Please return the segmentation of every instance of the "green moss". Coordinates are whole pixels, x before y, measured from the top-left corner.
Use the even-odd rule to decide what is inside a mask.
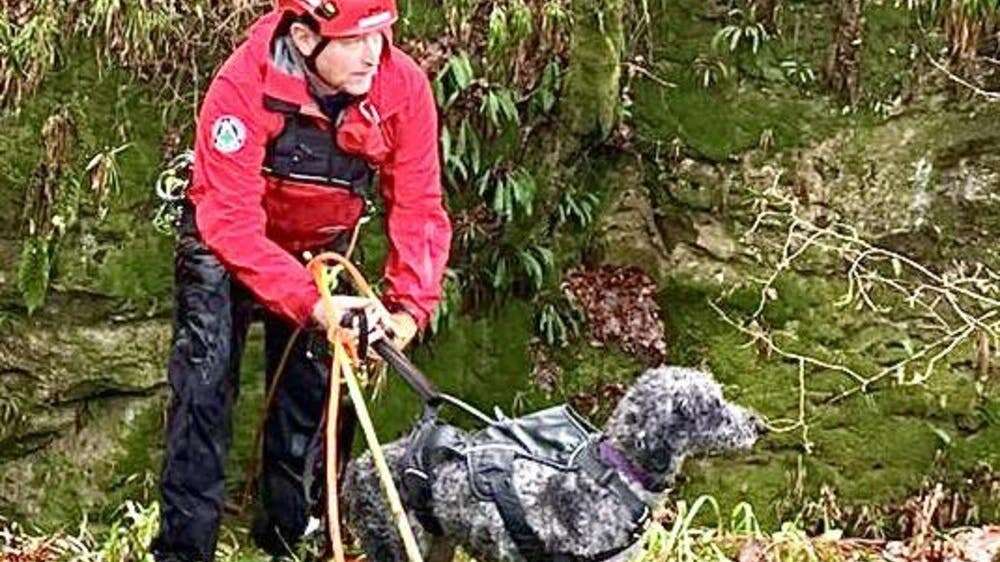
[[[624,43],[623,18],[624,4],[619,0],[574,0],[573,5],[575,25],[569,58],[570,62],[560,106],[561,117],[572,137],[594,137],[604,140],[611,132],[621,117],[621,103],[619,97],[621,70],[620,65]]]
[[[402,40],[413,39],[434,39],[445,31],[445,11],[441,9],[437,3],[427,0],[403,0],[398,3],[401,16],[400,21],[395,25]]]
[[[917,25],[910,11],[891,4],[873,2],[865,4],[864,11],[865,24],[862,57],[862,86],[868,99],[887,101],[911,88],[918,78],[913,72],[914,57],[914,49],[918,47],[930,52],[936,52],[941,43]]]
[[[443,391],[459,397],[479,408],[489,412],[496,405],[509,414],[525,407],[524,400],[537,399],[537,392],[530,384],[531,365],[528,359],[528,345],[532,330],[532,310],[528,304],[512,300],[495,313],[476,318],[463,317],[458,319],[453,326],[436,337],[430,345],[416,348],[411,355],[416,365]],[[406,432],[420,411],[419,399],[394,372],[390,372],[388,384],[382,395],[370,406],[381,440],[393,439]],[[454,420],[466,425],[470,420],[459,413]]]
[[[632,110],[640,137],[647,142],[668,144],[677,138],[703,158],[720,161],[740,152],[757,146],[763,136],[771,137],[774,147],[781,149],[801,144],[828,131],[834,120],[830,107],[819,97],[806,95],[794,84],[785,79],[779,63],[812,44],[817,31],[812,21],[796,27],[796,31],[768,41],[756,55],[742,52],[731,53],[725,48],[718,49],[712,46],[712,39],[723,26],[717,19],[708,17],[709,4],[692,0],[654,4],[651,13],[654,28],[653,65],[651,69],[667,86],[639,75],[634,81],[635,104]],[[703,84],[705,67],[714,68],[716,83],[707,88]],[[797,5],[790,5],[785,20],[791,20],[798,12]],[[717,64],[726,65],[726,74],[718,68]],[[808,12],[816,15],[817,9],[813,5]],[[815,63],[807,63],[815,70]]]
[[[850,389],[854,383],[842,374],[807,368],[806,411],[811,449],[806,451],[801,431],[771,434],[748,456],[698,460],[687,465],[681,497],[693,498],[708,492],[721,500],[724,512],[740,501],[751,501],[765,525],[774,526],[783,518],[795,517],[797,510],[825,484],[835,488],[844,505],[883,505],[902,499],[919,487],[925,477],[942,473],[947,481],[959,483],[962,475],[975,467],[978,459],[997,457],[985,452],[998,446],[999,433],[990,425],[970,436],[962,436],[963,419],[982,402],[969,375],[959,370],[939,372],[923,387],[882,385],[872,394],[855,396],[833,404],[827,401],[834,393]],[[660,295],[671,340],[671,363],[706,365],[724,386],[728,397],[763,412],[771,420],[798,418],[798,365],[775,356],[768,359],[742,335],[723,322],[706,302],[719,297],[718,287],[676,278]],[[782,327],[794,333],[795,349],[819,357],[832,348],[840,350],[838,359],[870,373],[889,351],[869,344],[873,338],[887,340],[900,336],[890,328],[853,329],[855,324],[865,320],[865,313],[842,314],[833,303],[834,287],[826,282],[788,277],[778,284],[779,299],[766,319],[774,331]],[[746,314],[747,295],[723,301],[723,307],[732,314]],[[791,339],[778,339],[784,345],[791,346]],[[987,500],[983,510],[996,508]]]
[[[170,298],[173,285],[173,240],[151,230],[138,232],[136,237],[109,252],[99,269],[99,277],[95,286],[102,292],[117,297],[135,299],[152,298],[167,302]]]
[[[795,147],[823,136],[839,126],[854,124],[864,125],[871,114],[840,116],[840,104],[826,99],[820,81],[832,32],[827,4],[812,2],[785,3],[782,10],[780,34],[767,40],[756,54],[742,47],[731,53],[727,47],[713,47],[712,38],[726,23],[708,15],[712,5],[689,0],[652,5],[654,36],[652,71],[670,87],[638,75],[634,82],[635,102],[633,112],[640,137],[649,142],[666,144],[677,138],[703,158],[719,161],[757,146],[765,136],[777,150]],[[865,6],[866,30],[863,56],[862,82],[868,108],[876,101],[887,103],[907,89],[913,81],[911,47],[929,41],[904,9],[871,2]],[[801,81],[787,65],[812,73],[814,78]],[[705,68],[713,68],[714,84],[707,88],[703,85]],[[726,73],[717,67],[718,63],[726,66]]]
[[[44,156],[37,141],[47,117],[62,108],[67,108],[73,124],[74,142],[72,157],[53,206],[66,228],[52,255],[53,280],[104,291],[116,296],[129,297],[146,296],[163,297],[169,293],[171,254],[170,243],[157,239],[148,224],[156,207],[153,185],[161,159],[161,141],[164,129],[154,95],[119,71],[99,67],[90,51],[82,47],[67,50],[62,68],[47,78],[36,93],[16,112],[0,117],[5,134],[0,144],[6,157],[0,167],[0,197],[5,201],[24,201],[24,189],[32,185],[28,178]],[[109,186],[106,201],[100,202],[91,189],[87,166],[94,155],[128,144],[115,158],[116,184]],[[0,232],[14,232],[21,222],[19,216],[12,216],[0,226]],[[98,207],[107,207],[106,217]]]
[[[50,277],[50,258],[48,241],[40,237],[33,236],[26,239],[23,246],[18,266],[18,287],[27,308],[29,315],[44,304]]]

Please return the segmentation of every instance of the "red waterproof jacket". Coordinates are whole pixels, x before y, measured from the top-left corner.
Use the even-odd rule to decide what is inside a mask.
[[[248,39],[225,62],[208,90],[199,115],[194,173],[189,198],[195,207],[196,223],[203,241],[233,274],[269,309],[302,326],[308,323],[318,296],[313,280],[296,255],[332,233],[353,228],[365,209],[363,199],[349,190],[276,179],[261,172],[270,143],[285,127],[286,114],[273,110],[277,106],[314,120],[336,137],[336,144],[343,152],[358,155],[378,171],[380,189],[387,213],[386,229],[390,245],[385,271],[384,301],[391,310],[406,310],[423,328],[440,299],[442,278],[450,249],[451,225],[442,204],[439,161],[437,115],[433,95],[426,75],[410,57],[394,47],[386,47],[369,95],[344,110],[338,125],[331,124],[317,108],[301,69],[273,52],[273,41],[281,16],[273,13],[259,19],[250,30]]]

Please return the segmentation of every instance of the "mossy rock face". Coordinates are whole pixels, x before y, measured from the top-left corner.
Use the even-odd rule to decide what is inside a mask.
[[[819,140],[847,124],[863,125],[868,113],[846,114],[841,102],[829,98],[819,80],[833,33],[832,3],[815,2],[783,2],[779,23],[782,31],[759,43],[757,53],[745,41],[732,50],[726,41],[712,43],[716,36],[730,21],[719,3],[694,0],[650,4],[652,35],[649,69],[656,79],[638,76],[633,82],[635,104],[632,109],[638,135],[642,140],[667,146],[676,139],[700,158],[721,162],[761,145],[784,150]],[[934,43],[906,10],[880,3],[865,3],[864,14],[866,30],[862,50],[862,86],[866,94],[859,106],[892,112],[899,98],[911,95],[919,80],[910,57],[914,45],[926,45],[927,52],[933,52]]]
[[[791,137],[775,136],[777,152],[754,149],[742,155],[742,163],[707,164],[691,157],[648,168],[646,175],[658,221],[688,234],[672,238],[670,261],[676,264],[660,295],[672,343],[668,362],[712,370],[732,399],[757,409],[773,420],[798,421],[800,404],[798,364],[763,351],[763,345],[732,328],[707,303],[712,300],[737,319],[752,314],[761,295],[751,290],[728,293],[731,283],[769,274],[748,266],[746,248],[731,244],[746,224],[736,224],[739,212],[717,227],[734,232],[724,252],[703,252],[698,216],[705,211],[726,218],[723,194],[738,208],[745,183],[760,191],[776,184],[796,194],[803,205],[836,210],[838,219],[857,226],[861,235],[939,271],[960,260],[1000,267],[995,239],[1000,230],[1000,194],[997,190],[996,111],[990,105],[946,103],[931,95],[902,114],[886,120],[856,115],[832,116],[819,100],[805,100],[786,91],[777,93],[765,112],[750,111],[757,131],[794,125],[799,120],[821,119]],[[741,501],[750,501],[767,527],[806,511],[804,524],[821,526],[814,517],[825,493],[835,496],[845,518],[830,521],[857,533],[898,533],[894,511],[927,482],[941,481],[974,504],[980,523],[1000,517],[1000,501],[971,475],[992,471],[1000,461],[993,409],[999,397],[995,383],[978,381],[976,350],[969,341],[940,363],[923,385],[903,385],[888,377],[868,390],[831,403],[832,398],[858,384],[842,373],[808,366],[802,405],[808,427],[769,435],[749,455],[693,460],[687,464],[677,496],[691,501],[703,493],[718,497],[725,512]],[[788,349],[871,374],[907,356],[929,336],[905,324],[887,322],[863,311],[836,306],[847,287],[836,267],[825,275],[791,274],[778,278],[776,300],[769,302],[760,323]],[[661,99],[705,99],[702,106],[688,106],[682,116],[703,128],[719,122],[718,144],[697,130],[657,120],[675,118],[678,105],[650,103],[640,92],[636,114],[641,132],[666,145],[675,134],[707,160],[721,160],[756,143],[738,130],[748,121],[731,111],[743,111],[761,91],[737,92],[686,90],[682,75],[673,91],[647,85]],[[781,109],[783,96],[796,103],[813,104],[821,113],[787,111],[785,118],[767,111]],[[878,522],[866,527],[854,518],[864,509]],[[683,1],[666,10],[685,9]],[[902,24],[884,21],[886,29]]]
[[[12,374],[2,377],[0,406],[5,420],[0,435],[0,482],[3,513],[48,529],[65,525],[138,493],[137,481],[148,499],[156,463],[119,463],[127,455],[125,441],[134,437],[147,452],[161,450],[160,421],[164,410],[165,365],[170,336],[170,322],[156,316],[169,301],[172,283],[172,239],[152,231],[150,220],[157,208],[153,185],[162,156],[163,121],[154,95],[117,70],[98,67],[89,48],[66,51],[62,69],[52,74],[18,110],[0,116],[4,133],[0,147],[5,156],[0,164],[0,256],[44,252],[45,263],[29,269],[27,259],[2,261],[32,274],[21,276],[22,294],[12,294],[17,269],[3,271],[0,292],[11,302],[4,307],[19,311],[15,298],[37,309],[33,317],[6,316],[0,335],[0,366]],[[49,116],[61,111],[71,116],[74,132],[70,161],[66,162],[51,204],[54,226],[44,247],[36,251],[37,239],[26,237],[20,211],[35,170],[46,163],[42,145],[37,141]],[[97,195],[88,166],[94,156],[125,146],[114,155],[113,174],[117,181],[101,185],[106,191]],[[44,275],[52,284],[38,282]]]
[[[88,307],[81,307],[81,301],[58,295],[33,319],[13,321],[11,332],[0,338],[0,363],[13,371],[2,379],[0,405],[5,421],[0,437],[0,495],[6,499],[0,507],[2,515],[27,520],[42,528],[52,529],[67,524],[94,509],[104,509],[114,488],[134,473],[121,473],[117,460],[123,453],[122,440],[137,431],[145,449],[156,450],[160,445],[160,433],[151,434],[135,428],[145,418],[161,419],[165,358],[169,342],[169,324],[159,319],[113,324],[93,318],[110,314],[111,302],[91,299]]]
[[[726,511],[742,500],[754,504],[763,523],[769,526],[794,516],[826,486],[835,490],[844,507],[866,505],[876,510],[908,497],[928,478],[939,477],[955,486],[981,462],[996,466],[1000,444],[992,425],[974,413],[996,401],[996,390],[981,394],[965,357],[957,356],[921,386],[905,386],[883,381],[865,392],[831,403],[831,397],[858,384],[844,374],[807,366],[803,402],[808,428],[767,435],[748,456],[693,460],[686,465],[680,496],[691,499],[706,493],[716,496]],[[728,325],[706,304],[708,299],[720,299],[721,287],[679,278],[664,289],[660,301],[673,337],[671,362],[704,366],[722,383],[729,398],[762,412],[770,420],[797,420],[799,415],[798,365],[775,356],[769,358]],[[767,316],[768,325],[789,335],[781,341],[803,353],[821,356],[836,349],[842,360],[860,370],[863,366],[874,367],[892,360],[892,346],[882,347],[872,341],[882,339],[895,344],[903,336],[861,314],[843,315],[833,303],[839,288],[831,283],[790,277],[778,286],[780,309]],[[995,518],[999,505],[989,499],[980,505],[982,521]],[[721,301],[730,312],[742,309],[739,298]]]
[[[654,205],[638,162],[627,162],[623,160],[619,166],[605,171],[595,181],[602,184],[612,186],[607,195],[600,218],[596,226],[596,238],[593,243],[595,249],[600,251],[600,263],[612,265],[636,265],[659,280],[663,280],[669,275],[671,267],[669,257],[677,240],[663,236],[660,230]]]
[[[624,4],[621,0],[575,0],[572,4],[575,21],[575,26],[570,54],[570,65],[560,106],[561,116],[571,137],[604,139],[611,133],[621,118],[620,86],[621,72],[621,59],[624,46],[623,16]]]
[[[726,24],[717,3],[694,0],[682,0],[650,5],[653,38],[650,71],[657,79],[637,76],[633,83],[635,103],[632,112],[635,118],[637,135],[644,141],[668,147],[676,140],[702,158],[712,161],[722,161],[761,144],[782,148],[798,145],[832,130],[837,117],[822,97],[811,94],[812,85],[805,87],[805,95],[799,85],[786,79],[780,65],[784,59],[801,58],[801,64],[818,70],[822,52],[812,52],[811,45],[829,41],[821,29],[825,24],[819,17],[796,26],[794,41],[772,39],[764,43],[756,55],[751,54],[748,47],[731,52],[725,47],[713,46],[713,38]],[[805,9],[797,3],[786,5],[786,21],[791,23],[800,11],[812,14],[823,10],[812,3]]]
[[[774,161],[762,160],[756,168],[785,168],[789,172],[780,180],[810,204],[834,209],[863,235],[889,248],[934,265],[945,265],[953,259],[981,261],[988,265],[1000,264],[1000,253],[991,238],[1000,224],[1000,196],[995,179],[1000,172],[1000,161],[994,150],[1000,143],[995,131],[1000,122],[1000,113],[990,105],[967,110],[961,107],[939,107],[935,100],[927,100],[922,106],[888,121],[846,129],[815,144],[778,154]]]
[[[158,204],[153,187],[162,158],[163,121],[154,96],[118,70],[99,68],[91,53],[83,50],[67,53],[65,68],[51,75],[18,112],[0,116],[5,135],[0,144],[5,157],[0,167],[0,201],[5,201],[5,219],[0,226],[0,246],[21,244],[22,217],[6,215],[26,201],[25,190],[36,188],[30,177],[46,156],[36,142],[48,116],[61,111],[72,117],[74,136],[71,160],[64,166],[52,201],[54,233],[47,238],[47,262],[30,261],[26,257],[40,255],[30,238],[23,243],[34,245],[30,254],[25,250],[20,261],[25,296],[31,308],[38,308],[49,285],[39,282],[49,277],[54,285],[91,289],[114,297],[163,300],[169,297],[172,280],[172,246],[168,239],[156,233],[149,225]],[[113,153],[104,182],[93,174],[94,156]]]
[[[717,496],[727,510],[740,501],[750,501],[768,526],[820,504],[823,493],[834,493],[845,518],[832,524],[847,526],[849,532],[872,532],[853,518],[865,507],[883,533],[899,532],[891,513],[927,481],[939,481],[961,493],[978,511],[977,521],[993,521],[1000,513],[996,495],[976,488],[970,475],[992,470],[1000,460],[992,408],[998,397],[997,384],[978,380],[976,350],[970,340],[941,362],[922,385],[903,385],[893,376],[842,400],[830,400],[859,384],[844,374],[807,365],[803,404],[808,429],[768,435],[749,456],[696,460],[688,464],[680,495],[690,500],[705,492]],[[993,269],[1000,265],[995,245],[982,238],[998,234],[996,197],[994,145],[993,108],[977,108],[975,116],[955,107],[929,114],[918,110],[886,122],[855,126],[803,149],[754,161],[755,170],[792,167],[787,184],[811,202],[841,211],[843,220],[859,227],[861,233],[936,270],[949,267],[953,259],[980,261]],[[799,420],[798,363],[765,353],[762,345],[732,328],[707,303],[710,299],[739,319],[753,312],[761,295],[751,290],[723,295],[725,287],[688,266],[663,289],[661,306],[667,315],[668,330],[674,337],[670,362],[705,366],[725,385],[729,397],[762,411],[769,419]],[[862,310],[835,305],[846,292],[846,281],[836,271],[821,277],[791,274],[780,277],[760,323],[788,350],[850,367],[860,373],[873,374],[903,358],[930,336],[907,323],[886,321]],[[752,272],[730,264],[725,276],[730,282]],[[915,177],[918,166],[924,166],[928,181],[922,184]],[[893,313],[905,313],[905,303],[897,303]],[[924,197],[923,209],[911,204]],[[926,226],[913,224],[920,216]],[[963,200],[971,191],[976,200]]]

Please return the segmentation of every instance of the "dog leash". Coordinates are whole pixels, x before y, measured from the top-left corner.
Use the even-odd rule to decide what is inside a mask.
[[[426,406],[436,409],[445,404],[451,405],[487,424],[491,424],[497,421],[469,404],[451,395],[439,392],[433,384],[407,357],[388,341],[381,339],[371,344],[372,348],[385,360],[388,365],[392,366],[410,387],[424,402]]]

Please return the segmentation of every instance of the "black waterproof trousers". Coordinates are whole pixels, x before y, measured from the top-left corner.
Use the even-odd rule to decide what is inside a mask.
[[[190,209],[184,211],[176,252],[174,332],[167,374],[172,391],[166,430],[166,453],[161,477],[162,509],[160,534],[150,546],[157,560],[212,561],[216,545],[225,496],[224,465],[232,434],[232,409],[238,393],[241,355],[255,308],[249,292],[236,281],[198,237]],[[317,454],[319,428],[323,417],[329,361],[324,340],[318,333],[302,332],[296,339],[281,375],[274,405],[268,415],[264,433],[264,454],[260,484],[261,507],[252,526],[255,543],[271,554],[285,554],[303,534],[308,518],[308,487]],[[271,387],[282,356],[295,329],[280,318],[264,312],[267,389]],[[342,436],[342,450],[349,451],[352,426]],[[351,426],[354,418],[345,411],[346,425]]]

